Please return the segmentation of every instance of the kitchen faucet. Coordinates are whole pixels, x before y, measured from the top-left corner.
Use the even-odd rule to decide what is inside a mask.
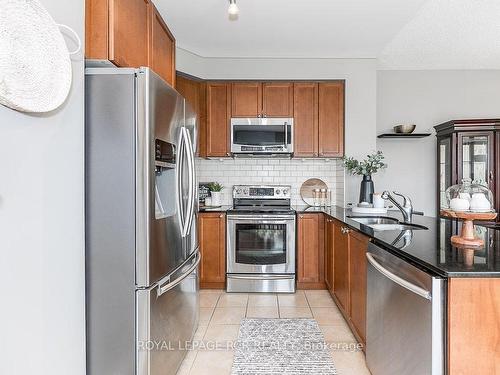
[[[394,191],[392,193],[403,198],[403,203],[402,205],[393,197],[389,191],[384,191],[382,194],[382,198],[391,202],[400,210],[403,216],[403,221],[406,223],[411,223],[413,214],[423,215],[423,212],[415,211],[414,212],[411,200],[408,196],[402,194]]]

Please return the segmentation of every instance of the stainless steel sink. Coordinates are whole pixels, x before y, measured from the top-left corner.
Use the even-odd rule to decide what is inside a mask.
[[[406,223],[401,223],[398,219],[389,217],[375,216],[348,216],[350,219],[367,226],[371,228],[375,231],[394,231],[417,230],[426,230],[429,229],[421,225]]]
[[[388,231],[392,230],[396,231],[415,230],[425,230],[429,229],[425,227],[420,225],[412,224],[398,223],[394,223],[392,224],[377,224],[367,225],[369,226],[375,231]]]
[[[359,223],[370,226],[373,225],[396,224],[399,224],[399,220],[394,218],[388,217],[366,216],[347,216],[351,219]]]

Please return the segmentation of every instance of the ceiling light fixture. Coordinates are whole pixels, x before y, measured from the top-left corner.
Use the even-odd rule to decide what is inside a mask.
[[[236,0],[229,0],[229,5],[228,12],[230,16],[237,16],[239,13],[239,9],[236,3]]]

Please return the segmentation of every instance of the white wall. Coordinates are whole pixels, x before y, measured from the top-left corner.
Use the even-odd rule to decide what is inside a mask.
[[[85,373],[84,268],[83,172],[84,155],[83,150],[84,129],[83,60],[81,55],[73,59],[73,85],[69,99],[61,108],[52,113],[39,116],[23,114],[0,105],[0,279],[2,303],[0,310],[0,374],[42,374],[61,375]],[[83,40],[84,16],[84,0],[63,1],[57,0],[40,0],[57,22],[64,23],[74,28]]]
[[[377,132],[382,133],[391,130],[393,126],[399,123],[417,123],[417,132],[433,131],[433,126],[452,119],[471,118],[498,118],[500,114],[500,70],[467,70],[461,71],[443,70],[425,71],[378,71],[377,76]],[[391,189],[407,193],[412,199],[416,209],[424,211],[426,215],[436,216],[436,139],[434,134],[429,137],[417,140],[377,139],[377,147],[386,155],[389,166],[387,170],[376,176],[376,190]]]
[[[342,79],[346,80],[345,119],[346,135],[345,133],[346,155],[360,157],[376,148],[376,59],[242,59],[220,58],[204,58],[179,49],[177,53],[180,58],[177,62],[177,70],[193,75],[202,74],[201,78],[210,79],[305,79]],[[348,176],[345,181],[346,202],[357,202],[360,178]]]

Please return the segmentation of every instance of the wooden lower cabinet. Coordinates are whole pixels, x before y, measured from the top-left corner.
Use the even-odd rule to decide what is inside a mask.
[[[447,325],[448,337],[447,341],[448,355],[448,375],[480,374],[500,374],[500,278],[451,278],[448,282],[448,314]]]
[[[369,238],[362,234],[349,228],[342,222],[332,219],[326,218],[326,238],[325,245],[326,263],[325,267],[326,277],[326,284],[329,285],[329,279],[333,279],[333,287],[328,287],[330,292],[350,326],[354,334],[361,343],[366,344],[366,298],[367,294],[366,277],[366,254]]]
[[[324,268],[324,215],[320,213],[306,213],[298,215],[297,228],[297,287],[300,289],[325,289]]]
[[[364,345],[366,342],[366,310],[367,288],[367,265],[366,254],[369,238],[355,231],[350,231],[348,235],[349,241],[349,272],[350,280],[349,284],[350,300],[350,318],[356,332]]]
[[[332,294],[334,290],[334,243],[335,227],[334,220],[328,217],[325,220],[325,283],[328,291],[329,290]]]
[[[343,309],[346,314],[349,315],[349,246],[348,235],[346,231],[347,227],[342,222],[335,221],[334,230],[334,254],[333,259],[334,265],[333,269],[334,275],[334,281],[333,286],[334,296],[340,308]]]
[[[198,225],[200,249],[202,258],[200,264],[200,288],[219,288],[223,289],[225,287],[226,269],[226,214],[218,212],[200,213]]]

